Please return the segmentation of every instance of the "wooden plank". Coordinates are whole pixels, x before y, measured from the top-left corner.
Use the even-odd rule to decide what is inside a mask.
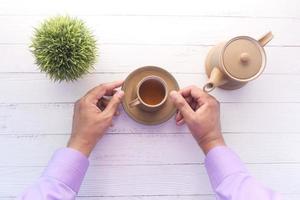
[[[61,103],[70,102],[74,102],[81,97],[91,88],[96,86],[101,83],[109,82],[116,80],[125,79],[129,72],[125,73],[107,74],[106,73],[94,74],[84,76],[82,79],[75,82],[70,82],[54,83],[47,78],[44,74],[0,74],[0,103],[50,103],[57,102]],[[220,89],[216,89],[212,94],[221,102],[253,102],[251,103],[264,102],[282,102],[292,103],[299,102],[300,94],[300,81],[299,75],[275,75],[265,74],[260,77],[239,90],[227,91]],[[195,74],[173,74],[177,80],[181,88],[191,85],[196,85],[201,88],[207,80],[206,74]]]
[[[25,2],[2,0],[0,4],[0,56],[0,144],[1,148],[0,157],[4,160],[0,165],[0,199],[12,199],[24,188],[38,177],[54,149],[64,145],[69,136],[72,112],[72,103],[89,89],[99,83],[126,77],[128,73],[137,67],[150,64],[161,66],[173,73],[182,87],[192,84],[202,86],[206,79],[203,69],[203,63],[210,46],[234,36],[247,34],[256,38],[268,30],[273,30],[275,38],[266,49],[268,57],[268,64],[264,76],[240,90],[230,92],[218,90],[213,93],[221,102],[222,125],[227,143],[241,155],[254,175],[269,186],[283,193],[286,199],[300,199],[299,157],[295,154],[299,151],[300,134],[299,130],[300,94],[299,64],[300,32],[300,2],[296,0],[237,1],[233,0],[223,1],[212,0],[204,3],[197,0],[135,1],[100,1],[92,0],[87,3],[75,0],[47,0],[43,1],[29,0]],[[186,127],[176,127],[172,119],[163,125],[151,127],[139,125],[131,120],[122,112],[121,116],[115,121],[115,125],[99,144],[91,157],[91,166],[78,199],[86,199],[123,200],[127,199],[154,200],[176,200],[215,199],[209,186],[205,170],[202,165],[203,155]],[[32,56],[28,50],[28,45],[35,26],[48,16],[52,16],[65,13],[84,19],[92,29],[99,40],[100,58],[94,74],[86,76],[78,82],[57,84],[51,82],[38,73]]]
[[[192,195],[188,196],[180,195],[168,196],[164,195],[154,196],[139,196],[111,197],[78,197],[75,199],[84,200],[128,200],[130,197],[130,200],[216,200],[216,198],[215,196],[211,194],[212,195]],[[287,194],[283,194],[282,197],[287,200],[299,200],[300,196],[299,194],[290,194],[292,195]]]
[[[167,45],[163,46],[151,45],[113,45],[105,44],[98,47],[100,50],[100,55],[99,60],[92,72],[103,72],[107,73],[111,72],[115,73],[120,72],[128,72],[140,66],[153,65],[164,67],[169,71],[173,73],[204,73],[204,64],[206,55],[211,48],[211,46],[185,46]],[[300,47],[266,47],[267,59],[267,65],[264,74],[300,74],[300,61],[297,57],[300,51]],[[24,45],[0,45],[0,53],[1,57],[0,64],[0,72],[18,72],[39,72],[38,67],[34,64],[35,62],[33,57],[29,50],[28,45]],[[292,59],[284,59],[286,58],[294,58]]]
[[[244,103],[230,103],[221,105],[221,114],[222,128],[224,132],[234,132],[238,133],[243,132],[250,132],[289,133],[299,133],[300,127],[299,120],[300,104],[296,103],[287,103],[283,104],[273,103],[252,103],[248,104]],[[0,105],[0,134],[62,134],[70,132],[71,126],[73,108],[73,104],[14,104],[10,105]],[[174,133],[189,132],[185,126],[176,126],[173,117],[167,122],[160,125],[150,126],[142,125],[135,122],[121,110],[121,115],[114,120],[114,126],[108,130],[111,133]]]
[[[227,18],[209,17],[177,17],[129,16],[81,16],[80,18],[86,21],[87,25],[91,27],[100,44],[153,44],[194,45],[212,45],[238,35],[249,35],[255,38],[259,37],[263,34],[270,30],[274,31],[275,36],[274,40],[269,45],[282,46],[300,46],[300,40],[299,36],[300,34],[300,20],[295,19],[265,18],[260,19],[254,18],[237,18],[231,17]],[[45,18],[44,16],[0,16],[0,23],[2,27],[0,34],[0,43],[5,44],[29,44],[33,31],[33,27],[37,27]]]
[[[161,1],[157,0],[147,1],[130,0],[125,2],[116,0],[106,1],[101,1],[91,0],[88,4],[81,1],[68,0],[60,1],[47,0],[42,2],[34,0],[23,2],[19,2],[8,0],[1,0],[1,8],[0,15],[38,15],[64,13],[75,15],[168,15],[191,16],[191,15],[200,16],[212,15],[226,17],[226,16],[257,17],[300,17],[299,12],[299,2],[296,0],[283,1],[285,0],[277,0],[276,2],[269,0],[261,1],[257,0],[249,1],[236,1],[232,0],[222,1],[213,0],[205,2],[200,2],[196,0],[187,0],[183,2],[176,0],[169,0]]]
[[[166,195],[150,196],[152,195],[147,196],[143,195],[139,196],[120,196],[104,197],[100,196],[94,197],[90,196],[84,197],[80,196],[75,199],[84,200],[128,200],[130,197],[130,200],[214,200],[216,199],[214,195],[210,194],[211,195],[175,195],[171,196]],[[300,194],[283,194],[282,197],[287,200],[299,200],[300,196]],[[11,200],[15,199],[15,197],[0,197],[0,199]]]
[[[212,194],[206,171],[202,165],[160,165],[158,166],[110,166],[90,167],[86,176],[83,184],[79,193],[80,196],[119,196],[142,195],[185,195]],[[299,172],[300,165],[296,164],[264,165],[260,164],[258,165],[247,165],[251,173],[259,180],[271,188],[279,192],[286,194],[299,194],[300,185]],[[19,194],[24,188],[37,179],[44,168],[38,167],[5,167],[0,169],[1,181],[0,185],[1,187],[0,196],[9,196]]]
[[[151,196],[152,195],[146,196],[130,196],[112,197],[78,197],[75,199],[84,200],[129,200],[127,199],[134,200],[214,200],[216,199],[214,195],[210,194],[211,195],[189,195],[191,196],[177,195],[176,194],[172,196],[165,195]]]
[[[75,199],[84,200],[128,200],[130,197],[130,200],[216,200],[216,198],[214,195],[210,194],[211,195],[191,195],[189,196],[181,195],[165,196],[167,195],[151,196],[139,196],[111,197],[78,197]],[[285,200],[299,200],[300,196],[300,194],[285,194],[281,195]]]
[[[194,140],[191,134],[140,134],[111,134],[105,135],[94,150],[90,158],[91,165],[95,166],[102,165],[128,165],[183,164],[188,164],[203,163],[204,157],[202,152]],[[300,158],[296,152],[300,152],[300,134],[272,134],[250,133],[239,134],[225,133],[224,135],[227,145],[238,153],[244,162],[249,163],[300,163]],[[0,151],[0,156],[3,160],[0,166],[45,166],[55,150],[65,146],[69,138],[69,135],[27,135],[14,136],[0,135],[0,146],[4,151]]]
[[[127,199],[134,200],[215,200],[216,198],[212,194],[210,195],[192,195],[188,196],[182,195],[162,195],[154,196],[150,195],[146,196],[144,195],[130,196],[113,196],[109,197],[97,196],[85,196],[87,197],[80,196],[76,197],[76,200],[129,200]],[[16,198],[14,197],[0,197],[1,200],[3,199],[8,200],[13,200]]]

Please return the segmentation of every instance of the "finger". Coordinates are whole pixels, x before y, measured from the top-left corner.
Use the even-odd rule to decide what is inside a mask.
[[[180,89],[178,92],[184,97],[188,97],[191,96],[191,92],[192,88],[196,87],[195,86],[191,86],[193,85]]]
[[[175,120],[177,121],[181,121],[179,120],[183,119],[183,116],[179,111],[176,115]]]
[[[184,99],[189,103],[187,104],[191,104],[193,100],[192,96],[187,96],[189,97],[184,97]]]
[[[180,126],[184,124],[185,124],[185,123],[184,119],[180,119],[182,120],[176,122],[176,125]]]
[[[98,102],[97,105],[98,108],[102,111],[106,108],[110,100],[106,99],[105,98],[104,102],[102,97]],[[120,111],[118,110],[117,110],[114,115],[115,116],[119,116],[120,115]]]
[[[204,92],[201,88],[196,87],[198,86],[191,85],[193,86],[189,86],[180,90],[179,92],[182,96],[187,97],[187,96],[191,96],[196,99],[201,97],[203,98],[208,96],[208,94]]]
[[[123,84],[123,81],[116,81],[114,82],[102,84],[90,90],[85,96],[88,100],[97,100],[99,99],[106,94],[108,95],[113,93],[113,90],[119,87]]]
[[[97,102],[97,107],[102,111],[105,109],[108,104],[110,100],[107,98],[104,97],[100,98]]]
[[[115,89],[111,91],[107,91],[105,95],[105,96],[102,97],[98,100],[97,105],[99,109],[100,107],[100,110],[104,110],[105,108],[108,104],[110,100],[110,96],[113,96],[118,90]]]
[[[181,119],[182,116],[179,110],[176,114],[175,119],[177,120]]]
[[[194,111],[198,109],[197,108],[199,104],[194,100],[194,102],[193,100],[190,104],[191,107]]]
[[[119,105],[124,95],[124,92],[122,91],[118,91],[118,92],[113,95],[113,96],[104,110],[103,113],[106,114],[113,116],[117,111]]]
[[[210,95],[205,92],[200,88],[199,88],[196,86],[190,86],[188,87],[183,89],[179,91],[181,95],[185,97],[187,96],[191,96],[194,100],[197,103],[201,105],[205,102],[210,98]]]
[[[105,94],[103,95],[108,96],[112,96],[117,92],[119,91],[116,89],[112,89],[114,90],[107,90]]]
[[[171,99],[177,108],[183,116],[184,118],[189,119],[190,119],[192,115],[194,112],[189,105],[185,100],[182,95],[181,95],[177,92],[173,90],[173,91],[170,92],[170,95]]]
[[[119,116],[120,115],[120,111],[117,110],[114,115],[115,116]]]

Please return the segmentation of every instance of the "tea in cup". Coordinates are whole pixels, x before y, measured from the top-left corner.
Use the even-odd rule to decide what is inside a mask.
[[[149,112],[153,112],[158,110],[163,106],[167,99],[168,95],[168,91],[166,82],[161,78],[153,75],[154,76],[148,76],[144,78],[139,82],[137,86],[136,93],[137,98],[133,100],[129,103],[130,107],[133,107],[138,106],[142,109]]]

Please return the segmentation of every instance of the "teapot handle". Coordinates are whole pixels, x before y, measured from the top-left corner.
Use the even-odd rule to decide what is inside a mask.
[[[273,36],[272,32],[269,32],[266,34],[258,40],[258,41],[261,46],[265,46],[268,42],[272,40]]]

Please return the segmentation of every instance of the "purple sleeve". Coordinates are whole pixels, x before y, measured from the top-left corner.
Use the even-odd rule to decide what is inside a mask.
[[[42,175],[37,181],[37,182],[28,188],[18,199],[24,199],[28,200],[41,199],[49,200],[60,199],[68,200],[71,199],[75,199],[88,167],[89,163],[87,157],[81,153],[73,149],[69,148],[63,148],[56,151]]]
[[[259,183],[255,178],[250,175],[245,166],[234,152],[225,146],[218,146],[209,151],[205,159],[205,166],[208,173],[211,184],[213,189],[216,194],[217,200],[277,200],[281,199],[278,193],[276,193],[268,188]]]

